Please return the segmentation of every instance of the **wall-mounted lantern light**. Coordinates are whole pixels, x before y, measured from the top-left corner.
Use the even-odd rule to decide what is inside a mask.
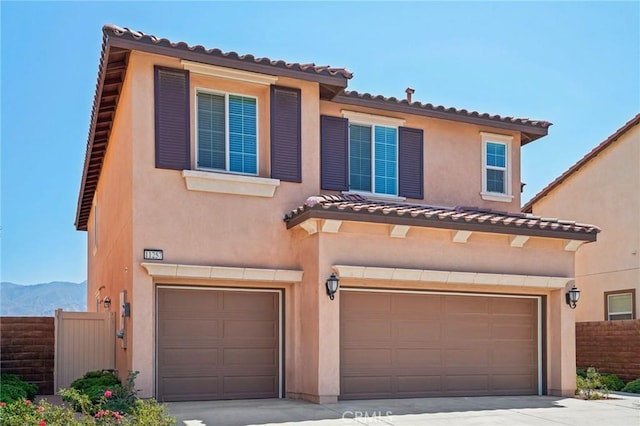
[[[566,302],[569,306],[571,309],[575,309],[580,296],[580,290],[576,288],[575,283],[570,290],[566,293]]]
[[[109,310],[111,306],[111,299],[108,297],[106,297],[103,301],[103,305],[106,310]]]
[[[339,285],[339,280],[333,272],[330,277],[327,279],[326,284],[326,290],[328,295],[331,300],[334,300],[334,296],[338,289]]]

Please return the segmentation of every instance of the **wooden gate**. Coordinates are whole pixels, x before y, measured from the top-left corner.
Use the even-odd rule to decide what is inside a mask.
[[[90,371],[109,369],[115,369],[115,314],[108,312],[101,313],[91,312],[64,312],[61,308],[55,311],[55,370],[54,374],[55,390],[69,386],[72,381]]]

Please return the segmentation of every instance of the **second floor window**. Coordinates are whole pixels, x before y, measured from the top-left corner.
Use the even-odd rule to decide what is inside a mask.
[[[250,97],[228,94],[197,92],[197,168],[204,169],[218,170],[257,175],[258,160],[257,153],[257,99]]]
[[[507,158],[506,154],[507,148],[506,144],[493,142],[486,142],[486,188],[487,192],[506,194],[506,164]]]
[[[397,195],[398,191],[397,177],[398,173],[397,162],[398,141],[397,128],[374,125],[350,124],[349,129],[349,190],[354,191],[359,191],[390,195]]]

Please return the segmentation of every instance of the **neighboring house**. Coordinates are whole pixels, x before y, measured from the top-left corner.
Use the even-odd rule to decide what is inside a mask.
[[[596,241],[598,227],[536,217],[520,213],[520,147],[548,134],[549,122],[505,117],[345,91],[351,74],[344,69],[284,62],[195,47],[112,26],[106,26],[76,221],[77,229],[88,231],[88,294],[128,307],[119,319],[118,371],[137,370],[141,395],[173,400],[292,397],[324,403],[338,399],[458,395],[573,394],[575,383],[574,311],[565,304],[565,294],[573,282],[575,249],[584,242]],[[341,281],[334,299],[328,297],[325,284],[333,273]]]
[[[638,114],[545,188],[523,207],[523,211],[543,216],[567,216],[591,223],[596,223],[603,229],[596,244],[591,244],[581,249],[576,256],[576,285],[581,291],[580,302],[576,309],[576,322],[611,320],[638,319],[637,307],[640,302],[640,114]]]

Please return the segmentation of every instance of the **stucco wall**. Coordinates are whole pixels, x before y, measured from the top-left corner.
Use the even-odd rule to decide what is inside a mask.
[[[108,297],[113,301],[109,310],[116,313],[116,328],[120,328],[120,292],[125,290],[131,295],[133,274],[132,243],[133,206],[132,201],[132,146],[135,140],[133,136],[132,85],[132,74],[127,73],[123,86],[108,147],[88,223],[88,272],[87,307],[88,311],[105,311],[103,304],[96,305],[95,293],[100,287],[104,286],[100,293],[100,300]],[[126,378],[127,372],[131,367],[131,352],[123,348],[120,339],[116,344],[116,367],[122,379]],[[132,333],[126,333],[127,349],[133,345]]]
[[[636,307],[640,305],[640,126],[636,126],[624,135],[534,205],[533,213],[540,216],[565,218],[598,225],[602,230],[596,242],[580,247],[576,256],[576,286],[581,289],[581,298],[576,310],[577,321],[600,321],[605,319],[604,304],[604,292],[636,288]]]

